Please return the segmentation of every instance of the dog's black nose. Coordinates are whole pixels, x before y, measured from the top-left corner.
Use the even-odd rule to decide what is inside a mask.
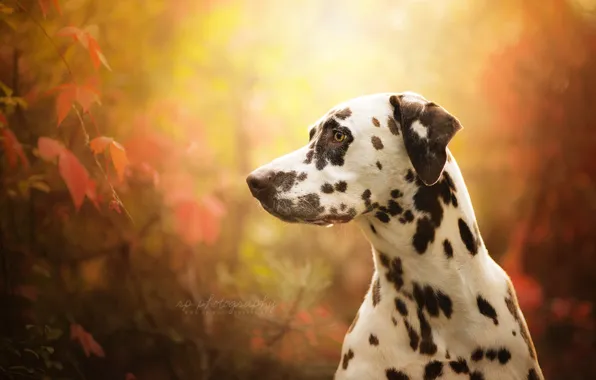
[[[258,169],[250,174],[247,178],[247,183],[252,194],[256,198],[261,201],[269,200],[272,196],[275,190],[273,184],[274,172],[269,170],[264,170]]]

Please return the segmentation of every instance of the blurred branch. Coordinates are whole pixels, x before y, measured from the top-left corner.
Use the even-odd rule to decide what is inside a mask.
[[[291,330],[291,322],[293,321],[298,310],[299,305],[304,295],[305,290],[305,286],[303,284],[298,291],[296,298],[293,303],[288,313],[288,315],[279,332],[271,338],[267,344],[268,347],[272,347],[275,343],[281,339],[285,334]]]

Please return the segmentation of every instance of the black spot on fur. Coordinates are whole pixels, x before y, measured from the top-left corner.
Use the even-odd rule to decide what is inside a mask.
[[[377,346],[379,344],[379,340],[378,339],[374,334],[370,334],[369,339],[369,341],[370,345]]]
[[[498,350],[498,359],[501,365],[502,364],[506,364],[511,358],[511,354],[508,349],[502,348]]]
[[[418,348],[419,342],[420,339],[418,334],[406,320],[404,320],[404,324],[406,328],[410,342],[410,346],[415,352]]]
[[[330,214],[334,215],[338,215],[338,211],[337,208],[333,207],[331,207],[329,211],[330,213]]]
[[[451,244],[448,239],[445,239],[443,243],[444,251],[447,258],[452,258],[453,256],[453,249]]]
[[[471,355],[471,360],[476,361],[476,362],[482,360],[484,356],[484,352],[481,348],[477,348]]]
[[[426,252],[428,245],[434,241],[435,233],[435,228],[432,223],[431,220],[425,217],[418,220],[417,227],[416,231],[413,237],[412,242],[414,247],[419,254],[422,254]]]
[[[424,380],[435,380],[439,377],[442,376],[443,365],[444,364],[438,361],[431,361],[425,366],[424,373]]]
[[[385,213],[381,211],[378,211],[375,215],[380,221],[384,223],[388,223],[390,221],[390,217]]]
[[[413,212],[412,214],[411,210],[406,210],[402,217],[399,219],[400,223],[404,224],[412,222],[414,219]]]
[[[372,290],[372,300],[373,306],[375,306],[379,303],[381,299],[380,288],[380,279],[377,277],[373,283]]]
[[[434,290],[428,285],[424,287],[424,295],[426,307],[430,315],[436,317],[439,313],[438,303]]]
[[[466,360],[462,358],[458,358],[458,360],[456,361],[451,361],[449,364],[452,370],[457,374],[465,373],[469,373],[469,368],[468,368]]]
[[[314,154],[314,149],[313,151],[312,149],[308,151],[306,155],[306,159],[304,160],[304,164],[311,164]]]
[[[407,306],[406,305],[403,300],[399,299],[400,298],[395,298],[395,303],[397,311],[403,316],[407,316],[408,314]]]
[[[452,314],[452,302],[449,296],[438,290],[437,294],[437,298],[439,307],[444,314],[447,318],[450,318]]]
[[[380,138],[376,136],[372,136],[371,138],[371,142],[373,146],[376,150],[380,150],[384,148],[384,146],[381,139]]]
[[[376,163],[376,167],[377,166],[379,170],[382,170],[382,165],[378,160]]]
[[[392,258],[390,261],[386,255],[382,254],[380,256],[381,264],[387,268],[386,278],[388,282],[392,283],[397,291],[401,291],[400,290],[404,283],[403,276],[403,271],[402,262],[399,257]]]
[[[454,207],[458,207],[458,202],[456,197],[453,193],[451,196],[451,202]]]
[[[334,189],[332,185],[328,183],[326,183],[321,186],[321,190],[323,193],[330,194],[334,192]]]
[[[530,369],[527,376],[527,380],[539,380],[539,378],[537,373],[535,369]]]
[[[481,372],[477,371],[473,371],[475,372],[470,373],[470,375],[469,379],[472,380],[485,380],[484,376]]]
[[[489,349],[487,350],[486,351],[485,356],[488,360],[493,361],[496,359],[497,355],[497,351],[493,349]]]
[[[346,207],[347,208],[346,204],[342,203],[340,205],[340,209],[341,211],[345,211]]]
[[[397,321],[393,316],[391,319],[394,326],[397,326]]]
[[[397,125],[395,119],[394,121],[393,117],[389,116],[387,121],[388,127],[393,135],[399,135],[399,129]]]
[[[374,117],[372,117],[372,122],[375,127],[380,127],[380,123],[379,120]]]
[[[375,234],[377,234],[377,232],[373,224],[370,224],[371,231]]]
[[[448,350],[446,350],[445,358],[448,359],[452,358],[451,357],[450,354]]]
[[[471,230],[467,224],[461,217],[458,221],[459,230],[461,238],[469,252],[473,255],[476,255],[478,251],[478,243],[472,234]]]
[[[361,198],[364,200],[369,200],[371,197],[371,191],[368,189],[367,189],[362,193]]]
[[[420,348],[420,354],[433,355],[437,352],[437,347],[433,340],[431,327],[423,313],[422,310],[419,309],[417,314],[420,322],[421,337]]]
[[[338,111],[334,114],[334,116],[341,120],[345,120],[347,118],[351,116],[352,112],[350,109],[351,108],[345,108],[345,109]]]
[[[272,180],[272,185],[276,188],[283,192],[289,191],[294,185],[297,178],[297,172],[293,171],[287,172],[280,171],[275,173]]]
[[[359,319],[359,313],[358,311],[354,318],[350,326],[349,325],[348,333],[352,332],[357,323]]]
[[[403,209],[402,208],[398,203],[393,200],[389,200],[388,203],[388,211],[391,216],[395,216],[401,213],[402,213]]]
[[[335,184],[335,190],[339,192],[345,192],[347,189],[347,183],[344,181],[340,181]]]
[[[354,358],[354,352],[350,348],[346,354],[344,354],[342,362],[342,367],[345,371],[348,367],[349,363],[350,360]]]
[[[391,191],[391,197],[394,198],[402,197],[403,195],[403,194],[399,189],[395,189]]]
[[[325,208],[320,205],[320,198],[318,194],[314,193],[311,193],[298,197],[297,209],[298,209],[296,217],[304,219],[311,219],[315,218],[325,211]]]
[[[514,336],[518,335],[517,334],[515,330],[512,330],[512,335]]]
[[[388,368],[390,369],[386,369],[386,376],[387,380],[409,380],[409,377],[404,373],[395,369],[396,368]]]
[[[480,313],[489,318],[492,319],[495,325],[498,325],[497,313],[493,306],[485,299],[482,296],[478,295],[477,298],[477,305],[480,312]]]
[[[409,169],[405,177],[406,181],[411,183],[412,182],[416,179],[414,172],[410,169]]]

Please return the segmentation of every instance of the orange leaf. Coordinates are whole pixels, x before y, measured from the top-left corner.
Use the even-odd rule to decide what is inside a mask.
[[[49,0],[38,0],[39,5],[42,11],[43,16],[46,17],[49,6]],[[61,13],[61,9],[58,0],[52,0],[54,7],[57,11],[60,15]]]
[[[13,168],[17,163],[17,155],[21,161],[24,167],[27,168],[29,167],[29,163],[27,158],[24,153],[22,146],[14,134],[11,130],[7,128],[3,128],[2,131],[3,139],[3,143],[9,165]]]
[[[76,98],[76,92],[74,88],[69,87],[61,92],[58,96],[56,100],[57,121],[58,127],[69,113]]]
[[[111,67],[110,67],[97,42],[92,36],[88,35],[88,48],[91,59],[94,66],[97,70],[102,63],[107,69],[111,71]]]
[[[59,142],[55,140],[45,137],[40,137],[38,141],[38,150],[40,155],[42,159],[47,160],[52,160],[59,156],[66,148]]]
[[[81,325],[77,324],[71,324],[71,330],[70,328],[71,336],[71,340],[77,340],[80,344],[84,351],[86,356],[88,357],[93,354],[99,357],[104,357],[105,355],[103,348],[97,343],[91,334],[86,331]]]
[[[89,177],[87,171],[77,158],[71,151],[64,149],[61,153],[59,159],[59,171],[69,190],[76,208],[78,210],[82,204],[89,187]]]
[[[119,177],[120,181],[122,181],[124,177],[125,170],[129,162],[127,156],[126,152],[122,146],[113,140],[110,146],[110,152],[113,164]]]
[[[97,90],[89,85],[76,86],[76,93],[75,97],[77,101],[81,106],[84,112],[88,112],[90,107],[93,102],[98,102],[98,94]]]
[[[113,142],[113,139],[109,137],[102,136],[100,137],[94,138],[94,139],[90,141],[90,147],[94,154],[98,154],[104,151],[108,146],[110,144]]]

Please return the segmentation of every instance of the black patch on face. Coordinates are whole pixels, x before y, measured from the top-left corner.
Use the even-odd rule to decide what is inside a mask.
[[[500,364],[505,365],[511,358],[511,354],[508,349],[502,348],[498,350],[498,359],[500,363]]]
[[[331,214],[335,216],[336,215],[338,215],[338,211],[337,208],[333,207],[331,207],[329,211],[330,213]]]
[[[458,221],[459,230],[461,238],[469,252],[473,255],[476,255],[478,251],[478,243],[472,234],[471,230],[467,224],[461,217]]]
[[[403,270],[401,258],[397,257],[393,258],[390,260],[385,254],[381,253],[379,257],[382,265],[387,268],[386,278],[388,282],[392,283],[398,292],[404,284],[403,275]]]
[[[384,146],[380,138],[376,136],[372,136],[371,138],[371,142],[373,146],[376,150],[380,150],[384,148]]]
[[[389,200],[388,202],[388,206],[387,206],[389,214],[392,216],[395,216],[402,213],[403,209],[402,208],[398,203],[393,200]]]
[[[344,354],[342,362],[342,367],[345,371],[348,367],[349,363],[350,360],[354,358],[354,352],[350,348],[346,354]]]
[[[379,303],[381,299],[380,288],[380,279],[377,277],[373,283],[372,290],[372,300],[373,306],[375,306]]]
[[[408,315],[408,312],[407,307],[403,300],[399,299],[400,298],[395,298],[395,303],[397,311],[404,317]]]
[[[323,123],[321,133],[314,144],[314,155],[315,165],[318,170],[323,170],[328,163],[334,166],[343,166],[344,162],[344,158],[350,145],[354,139],[352,134],[349,128],[341,126],[335,119],[331,118]],[[346,136],[343,142],[335,142],[333,135],[337,132],[341,132]],[[307,162],[309,157],[307,153]]]
[[[340,181],[335,184],[335,190],[339,192],[345,192],[347,189],[347,183],[344,181]]]
[[[334,116],[341,120],[344,120],[351,116],[352,112],[349,107],[344,109],[339,111],[338,110],[335,114],[334,112]]]
[[[443,243],[444,251],[445,254],[448,259],[452,258],[453,256],[453,249],[451,244],[448,239],[445,239]]]
[[[332,185],[328,183],[326,183],[321,186],[321,190],[323,193],[330,194],[334,192],[334,189]]]
[[[537,373],[535,369],[530,369],[527,376],[527,380],[539,380],[539,378]]]
[[[387,121],[388,127],[393,135],[399,135],[399,129],[397,125],[397,124],[393,118],[394,117],[389,116]]]
[[[377,234],[377,232],[373,224],[370,224],[371,231],[375,234]]]
[[[380,123],[379,120],[374,117],[373,116],[372,121],[373,125],[376,127],[380,127]]]
[[[494,324],[498,325],[497,313],[493,306],[485,299],[482,296],[478,295],[477,298],[477,305],[479,310],[481,314],[493,320]]]
[[[320,198],[318,194],[314,193],[311,193],[298,197],[297,210],[295,217],[303,219],[314,219],[324,212],[325,208],[320,205]]]
[[[484,356],[484,352],[481,348],[477,348],[471,355],[471,360],[476,362],[482,360]]]
[[[391,192],[391,197],[394,198],[402,197],[403,195],[403,193],[398,189],[393,189]]]
[[[413,245],[416,250],[419,254],[425,253],[429,244],[434,241],[435,235],[435,228],[431,220],[426,217],[420,218],[417,223],[417,228],[415,233],[413,237]]]
[[[369,339],[369,344],[375,346],[377,346],[379,344],[379,340],[378,339],[374,334],[370,334]]]
[[[377,166],[379,170],[382,170],[382,165],[378,160],[376,163],[376,167]]]
[[[462,358],[458,358],[458,360],[456,361],[450,361],[449,364],[452,370],[457,374],[465,373],[469,373],[469,368],[468,368],[466,360]]]
[[[358,311],[354,318],[348,330],[348,333],[351,333],[356,325],[359,319],[359,313]]]
[[[493,361],[496,359],[497,355],[497,351],[493,349],[488,349],[485,354],[485,356],[488,360]]]
[[[418,312],[418,316],[420,323],[421,336],[420,349],[420,354],[433,355],[437,352],[437,347],[433,340],[431,327],[423,313],[419,308]]]
[[[396,368],[388,368],[390,369],[386,369],[386,376],[387,380],[409,380],[409,377],[404,373],[395,369]]]
[[[307,173],[306,172],[302,172],[299,176],[298,174],[297,180],[300,182],[305,181],[307,177]]]
[[[414,352],[418,349],[419,341],[420,339],[418,334],[406,320],[404,320],[404,324],[406,328],[410,342],[410,347],[411,347]]]
[[[416,178],[414,172],[410,169],[409,169],[405,177],[406,181],[410,183],[412,183],[415,179]]]
[[[470,373],[470,375],[469,379],[472,380],[485,380],[484,376],[481,372],[477,371],[473,371],[475,372]]]
[[[443,363],[442,363],[438,361],[431,361],[425,366],[424,373],[424,380],[435,380],[439,377],[442,376],[443,367]]]
[[[375,215],[380,221],[384,223],[388,223],[390,221],[390,217],[385,213],[381,211],[378,211]]]
[[[510,313],[518,324],[520,331],[520,333],[525,342],[528,349],[530,355],[532,359],[536,360],[536,354],[534,346],[529,334],[527,328],[520,315],[518,308],[517,299],[514,292],[512,284],[508,282],[508,295],[505,299],[506,305]]]
[[[280,171],[276,172],[272,180],[272,185],[277,189],[283,192],[287,192],[293,187],[295,182],[297,178],[297,172],[293,171],[287,172]]]

